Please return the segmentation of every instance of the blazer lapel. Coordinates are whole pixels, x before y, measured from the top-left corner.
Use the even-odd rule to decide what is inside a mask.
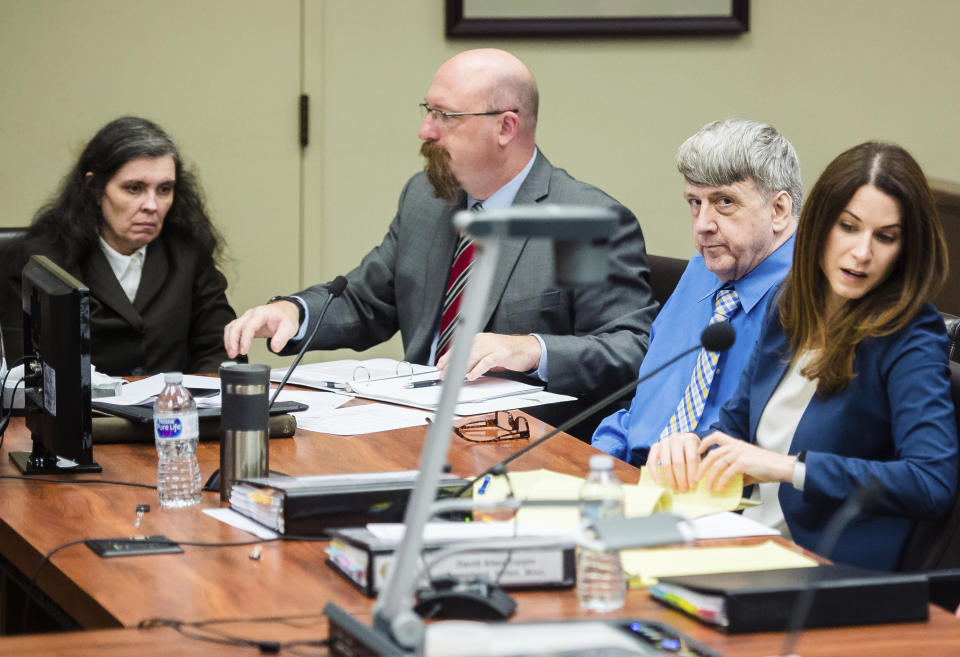
[[[110,308],[131,325],[139,328],[143,323],[142,318],[127,297],[109,264],[102,252],[99,248],[94,248],[91,255],[81,276],[81,280],[86,283],[92,294],[104,305]]]
[[[782,332],[766,346],[761,342],[759,346],[761,356],[758,371],[750,390],[750,433],[747,438],[750,442],[754,442],[759,421],[767,403],[785,375],[789,365],[789,342]]]
[[[154,298],[162,289],[169,275],[170,263],[164,241],[160,237],[148,246],[139,285],[133,305],[140,312],[149,307]]]
[[[527,237],[501,240],[499,259],[482,319],[481,326],[486,327],[498,306],[515,267],[528,241]],[[527,205],[539,203],[547,197],[549,189],[549,179],[552,166],[542,153],[538,151],[535,161],[527,177],[521,186],[513,202],[514,206]]]

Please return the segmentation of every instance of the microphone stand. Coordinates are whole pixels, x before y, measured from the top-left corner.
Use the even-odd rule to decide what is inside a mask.
[[[532,443],[514,453],[476,476],[454,493],[451,497],[459,497],[469,490],[479,480],[489,474],[498,473],[508,464],[536,447],[580,422],[634,389],[663,370],[687,355],[702,348],[711,351],[725,351],[731,347],[735,340],[735,333],[732,326],[722,321],[707,326],[701,334],[700,344],[690,347],[658,366],[644,376],[629,382],[606,397],[587,408]]]
[[[486,298],[491,287],[499,252],[499,240],[475,238],[475,258],[472,269],[470,284],[466,287],[459,325],[454,336],[448,367],[450,374],[442,387],[434,422],[430,426],[421,456],[418,479],[408,502],[404,522],[407,528],[403,542],[399,546],[385,584],[373,607],[374,627],[389,636],[400,646],[408,650],[413,650],[422,644],[424,629],[423,620],[414,613],[410,597],[416,582],[416,565],[419,560],[423,540],[422,531],[430,515],[430,506],[435,496],[452,434],[452,421],[463,377],[466,371],[473,337],[479,330]]]
[[[484,213],[479,218],[475,212],[461,211],[454,218],[455,227],[466,230],[475,240],[476,256],[461,308],[461,320],[454,337],[447,371],[436,412],[421,453],[419,474],[407,506],[405,517],[406,532],[388,574],[388,578],[372,610],[373,628],[362,623],[332,602],[325,605],[324,612],[330,620],[331,635],[335,654],[347,654],[340,646],[348,647],[352,654],[409,655],[423,646],[425,632],[423,620],[414,612],[411,600],[423,541],[423,528],[428,518],[452,435],[452,419],[467,365],[474,335],[479,331],[497,263],[500,239],[512,237],[544,237],[585,243],[589,249],[592,242],[605,242],[621,218],[616,211],[608,208],[572,207],[538,205],[518,207]],[[585,276],[601,274],[597,268],[588,266],[594,258],[586,258],[570,268]]]
[[[877,477],[871,477],[853,492],[837,510],[828,522],[816,547],[815,552],[826,557],[833,551],[844,529],[864,510],[870,508],[874,501],[883,491],[883,484]],[[780,652],[782,657],[800,657],[793,652],[799,640],[812,605],[814,596],[819,587],[816,576],[799,594],[790,615],[783,646]]]
[[[268,415],[277,398],[293,371],[302,359],[317,333],[328,307],[334,298],[340,296],[347,286],[347,279],[342,276],[337,276],[327,286],[329,294],[320,310],[316,324],[310,334],[305,340],[298,354],[293,362],[288,368],[268,403],[267,410]],[[221,471],[218,467],[210,476],[201,488],[206,491],[218,491],[220,487],[220,477]],[[5,423],[0,428],[0,435],[5,427]],[[279,474],[269,470],[267,474]]]
[[[347,287],[347,279],[342,276],[338,276],[327,286],[329,294],[320,310],[316,324],[310,334],[305,340],[298,354],[292,364],[290,365],[276,389],[267,407],[271,409],[280,392],[284,387],[293,371],[299,364],[316,335],[328,308],[333,299],[340,296]]]

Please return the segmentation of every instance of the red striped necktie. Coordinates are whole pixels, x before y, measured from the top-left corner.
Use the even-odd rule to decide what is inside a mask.
[[[474,253],[474,246],[472,238],[462,233],[457,242],[450,273],[443,301],[439,335],[436,354],[437,360],[449,350],[454,332],[460,320],[459,309],[472,266]],[[482,202],[477,202],[470,209],[475,212],[482,210]]]

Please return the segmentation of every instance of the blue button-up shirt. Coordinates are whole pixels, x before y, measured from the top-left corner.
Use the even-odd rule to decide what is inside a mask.
[[[657,440],[675,410],[691,378],[699,352],[694,351],[639,386],[629,409],[619,411],[608,417],[599,425],[592,439],[593,446],[618,458],[639,465],[644,463],[650,447]],[[736,340],[731,349],[721,355],[698,427],[707,428],[717,421],[720,407],[733,393],[758,337],[767,306],[792,263],[794,238],[792,237],[744,277],[731,283],[737,292],[742,306],[730,321],[736,332]],[[676,288],[651,326],[650,347],[640,367],[638,377],[642,377],[689,347],[697,345],[701,331],[708,325],[713,312],[714,294],[725,284],[706,268],[702,255],[696,255],[689,263]]]

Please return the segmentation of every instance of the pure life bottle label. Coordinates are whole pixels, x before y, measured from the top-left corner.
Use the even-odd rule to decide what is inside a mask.
[[[155,427],[155,434],[157,438],[166,439],[175,439],[184,438],[195,439],[198,435],[198,422],[195,415],[186,414],[179,417],[155,417],[154,423]]]
[[[171,418],[155,418],[155,426],[156,436],[162,438],[179,438],[183,432],[183,426],[180,418],[175,417]]]

